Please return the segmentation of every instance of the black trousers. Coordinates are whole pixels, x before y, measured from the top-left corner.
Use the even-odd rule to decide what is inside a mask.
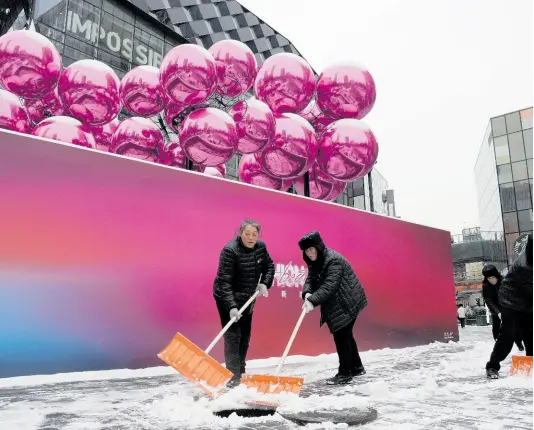
[[[338,373],[342,375],[350,376],[352,371],[363,366],[353,334],[353,328],[356,320],[354,318],[348,325],[337,331],[333,335],[339,360],[339,368]]]
[[[523,340],[527,356],[533,356],[533,314],[526,312],[519,312],[508,309],[501,309],[502,325],[501,323],[500,332],[496,341],[489,361],[486,365],[486,369],[491,369],[500,370],[500,362],[506,358],[512,350],[514,342],[519,338]]]
[[[225,364],[226,368],[234,374],[234,378],[239,379],[246,370],[246,357],[250,342],[252,322],[252,313],[245,313],[241,317],[239,321],[235,322],[224,335],[224,348]],[[230,321],[229,311],[217,304],[222,328]]]
[[[501,320],[498,315],[499,314],[492,314],[492,331],[494,339],[497,340],[501,330]],[[521,332],[517,330],[516,335],[515,342],[518,347],[518,348],[522,346],[522,343]]]
[[[458,318],[460,322],[462,328],[465,328],[465,318]]]

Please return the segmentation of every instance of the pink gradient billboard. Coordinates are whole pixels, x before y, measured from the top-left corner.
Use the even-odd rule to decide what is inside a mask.
[[[458,338],[449,233],[336,205],[82,148],[0,130],[0,377],[30,374],[162,365],[156,355],[178,330],[201,347],[206,347],[221,328],[211,290],[221,248],[232,238],[242,218],[254,218],[262,224],[263,237],[276,266],[276,279],[268,298],[257,299],[249,359],[280,356],[301,310],[300,292],[307,272],[297,242],[302,235],[317,228],[328,246],[342,253],[352,264],[366,291],[369,303],[357,321],[355,335],[361,350],[389,347],[402,347]],[[292,354],[316,355],[335,351],[327,327],[319,328],[319,311],[308,314],[292,349]],[[212,354],[222,361],[222,341]]]

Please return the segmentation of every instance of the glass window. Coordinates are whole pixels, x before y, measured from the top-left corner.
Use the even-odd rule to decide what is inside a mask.
[[[505,136],[501,136],[493,139],[494,143],[496,160],[497,165],[505,164],[510,162],[510,158],[508,146],[508,140],[506,134]]]
[[[56,1],[36,0],[35,9],[36,22],[41,23],[53,28],[63,31],[65,30],[66,20],[67,15],[66,10],[67,3],[66,0],[60,1]],[[40,33],[46,36],[46,34],[39,30]]]
[[[501,201],[502,209],[503,212],[508,212],[517,210],[516,209],[515,196],[514,187],[513,183],[499,185]]]
[[[504,117],[499,117],[491,119],[492,129],[492,133],[493,137],[501,136],[506,134],[506,125]]]
[[[533,224],[532,214],[532,210],[528,210],[518,211],[517,213],[519,224],[519,231],[522,232],[528,231],[532,230]]]
[[[515,233],[519,231],[518,226],[517,214],[514,210],[514,212],[510,212],[503,214],[503,219],[504,229],[505,233]]]
[[[533,108],[529,108],[524,110],[520,112],[522,127],[524,129],[532,128],[533,126]]]
[[[508,135],[508,141],[509,145],[510,157],[512,162],[516,161],[525,160],[525,154],[523,142],[523,134],[520,130],[520,132],[513,133]]]
[[[511,265],[516,258],[516,255],[514,249],[515,242],[517,239],[519,235],[518,233],[514,233],[510,234],[506,234],[506,239],[505,237],[507,251],[508,259],[508,263]]]
[[[97,59],[101,60],[104,63],[117,70],[124,72],[123,75],[130,69],[130,64],[128,60],[112,54],[104,50],[100,49],[97,55]]]
[[[531,178],[533,177],[532,173],[533,169],[533,159],[528,159],[527,162],[528,177]]]
[[[65,42],[65,54],[70,56],[75,59],[94,59],[96,55],[96,48],[91,45],[80,40],[66,35]]]
[[[519,131],[521,131],[521,123],[520,119],[519,112],[512,112],[514,113],[507,114],[505,117],[506,126],[508,134]]]
[[[36,23],[36,28],[39,33],[43,35],[49,39],[53,42],[55,41],[64,42],[65,37],[64,33],[46,26],[42,24],[38,23]]]
[[[528,179],[528,175],[526,161],[520,161],[518,162],[512,163],[512,169],[514,181]]]
[[[533,136],[532,127],[531,129],[525,130],[523,132],[524,144],[526,156],[526,158],[533,158]]]
[[[87,2],[80,0],[70,0],[67,9],[67,22],[66,29],[67,33],[77,38],[83,39],[85,42],[96,46],[102,34],[102,30],[99,26],[100,22],[100,9]]]
[[[164,43],[162,38],[155,36],[153,31],[146,31],[145,27],[142,28],[138,27],[137,22],[134,30],[133,53],[133,62],[138,65],[150,65],[156,67],[160,67],[163,57],[163,51]]]
[[[529,180],[525,180],[521,181],[514,182],[517,210],[530,209],[531,207],[531,196],[529,184]]]
[[[101,22],[101,26],[104,30],[101,35],[105,35],[100,42],[99,48],[104,49],[112,53],[116,56],[120,56],[132,62],[133,44],[133,37],[134,27],[131,25],[107,13],[103,13]]]
[[[497,167],[498,180],[500,184],[508,183],[513,181],[512,172],[512,168],[510,164],[506,164],[498,166]]]

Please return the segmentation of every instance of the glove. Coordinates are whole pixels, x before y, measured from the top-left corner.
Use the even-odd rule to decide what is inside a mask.
[[[263,284],[259,284],[257,288],[257,291],[259,291],[259,295],[263,296],[264,297],[268,297],[268,290],[267,286]]]
[[[230,318],[236,318],[236,323],[241,318],[241,314],[239,314],[239,312],[237,308],[234,308],[230,310]]]
[[[305,308],[306,312],[307,313],[308,313],[314,309],[314,305],[308,300],[305,300],[305,301],[302,307],[303,311]]]
[[[498,318],[501,319],[501,313],[498,313]]]
[[[305,298],[304,296],[304,300],[307,300],[311,295],[311,293],[306,293]]]

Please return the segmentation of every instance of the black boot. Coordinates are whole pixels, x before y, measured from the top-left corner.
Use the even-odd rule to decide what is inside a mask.
[[[226,387],[232,389],[230,388],[234,388],[240,385],[241,381],[241,376],[239,375],[234,374],[234,375],[227,384]]]
[[[350,383],[352,380],[352,375],[343,375],[338,373],[338,374],[331,378],[325,382],[329,385],[344,385]]]
[[[361,367],[356,368],[351,371],[352,376],[354,377],[358,376],[362,376],[366,374],[365,368],[363,366],[359,366]]]
[[[486,374],[488,379],[499,379],[499,374],[497,370],[495,369],[493,369],[489,368],[491,369],[486,369]]]

